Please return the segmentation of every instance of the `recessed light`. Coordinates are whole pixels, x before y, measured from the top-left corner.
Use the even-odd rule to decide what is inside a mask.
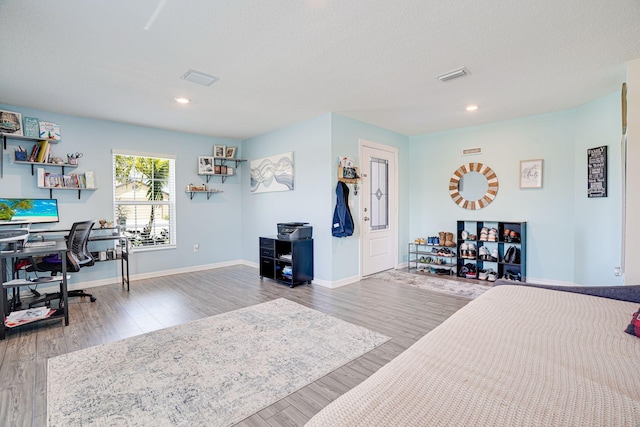
[[[175,101],[181,104],[187,104],[191,102],[191,100],[187,98],[183,97],[174,97]]]
[[[469,111],[474,111],[478,110],[478,106],[476,105],[470,105],[466,107],[466,110]]]

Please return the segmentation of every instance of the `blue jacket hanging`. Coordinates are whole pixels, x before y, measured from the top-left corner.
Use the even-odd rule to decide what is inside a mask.
[[[333,218],[332,235],[335,237],[343,237],[352,236],[354,229],[353,219],[348,206],[348,200],[349,190],[347,186],[344,182],[339,181],[336,190],[337,200]]]

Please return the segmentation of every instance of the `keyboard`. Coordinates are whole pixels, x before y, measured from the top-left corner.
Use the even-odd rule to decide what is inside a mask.
[[[55,246],[56,242],[54,241],[29,241],[24,244],[25,249],[26,248],[33,248],[44,247]]]

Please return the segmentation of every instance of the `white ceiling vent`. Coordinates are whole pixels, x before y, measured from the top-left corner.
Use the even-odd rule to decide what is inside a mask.
[[[457,69],[441,75],[437,77],[439,80],[444,82],[452,79],[465,76],[471,74],[467,68],[464,67]]]
[[[462,150],[462,155],[473,155],[482,154],[482,149],[481,147],[478,147],[474,148],[467,148]]]
[[[209,86],[216,81],[219,80],[218,78],[198,71],[192,70],[190,70],[180,77],[187,81],[205,86]]]

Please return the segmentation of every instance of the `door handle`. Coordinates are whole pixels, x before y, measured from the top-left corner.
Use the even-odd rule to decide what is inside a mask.
[[[365,221],[369,221],[370,218],[365,216],[363,219]]]

